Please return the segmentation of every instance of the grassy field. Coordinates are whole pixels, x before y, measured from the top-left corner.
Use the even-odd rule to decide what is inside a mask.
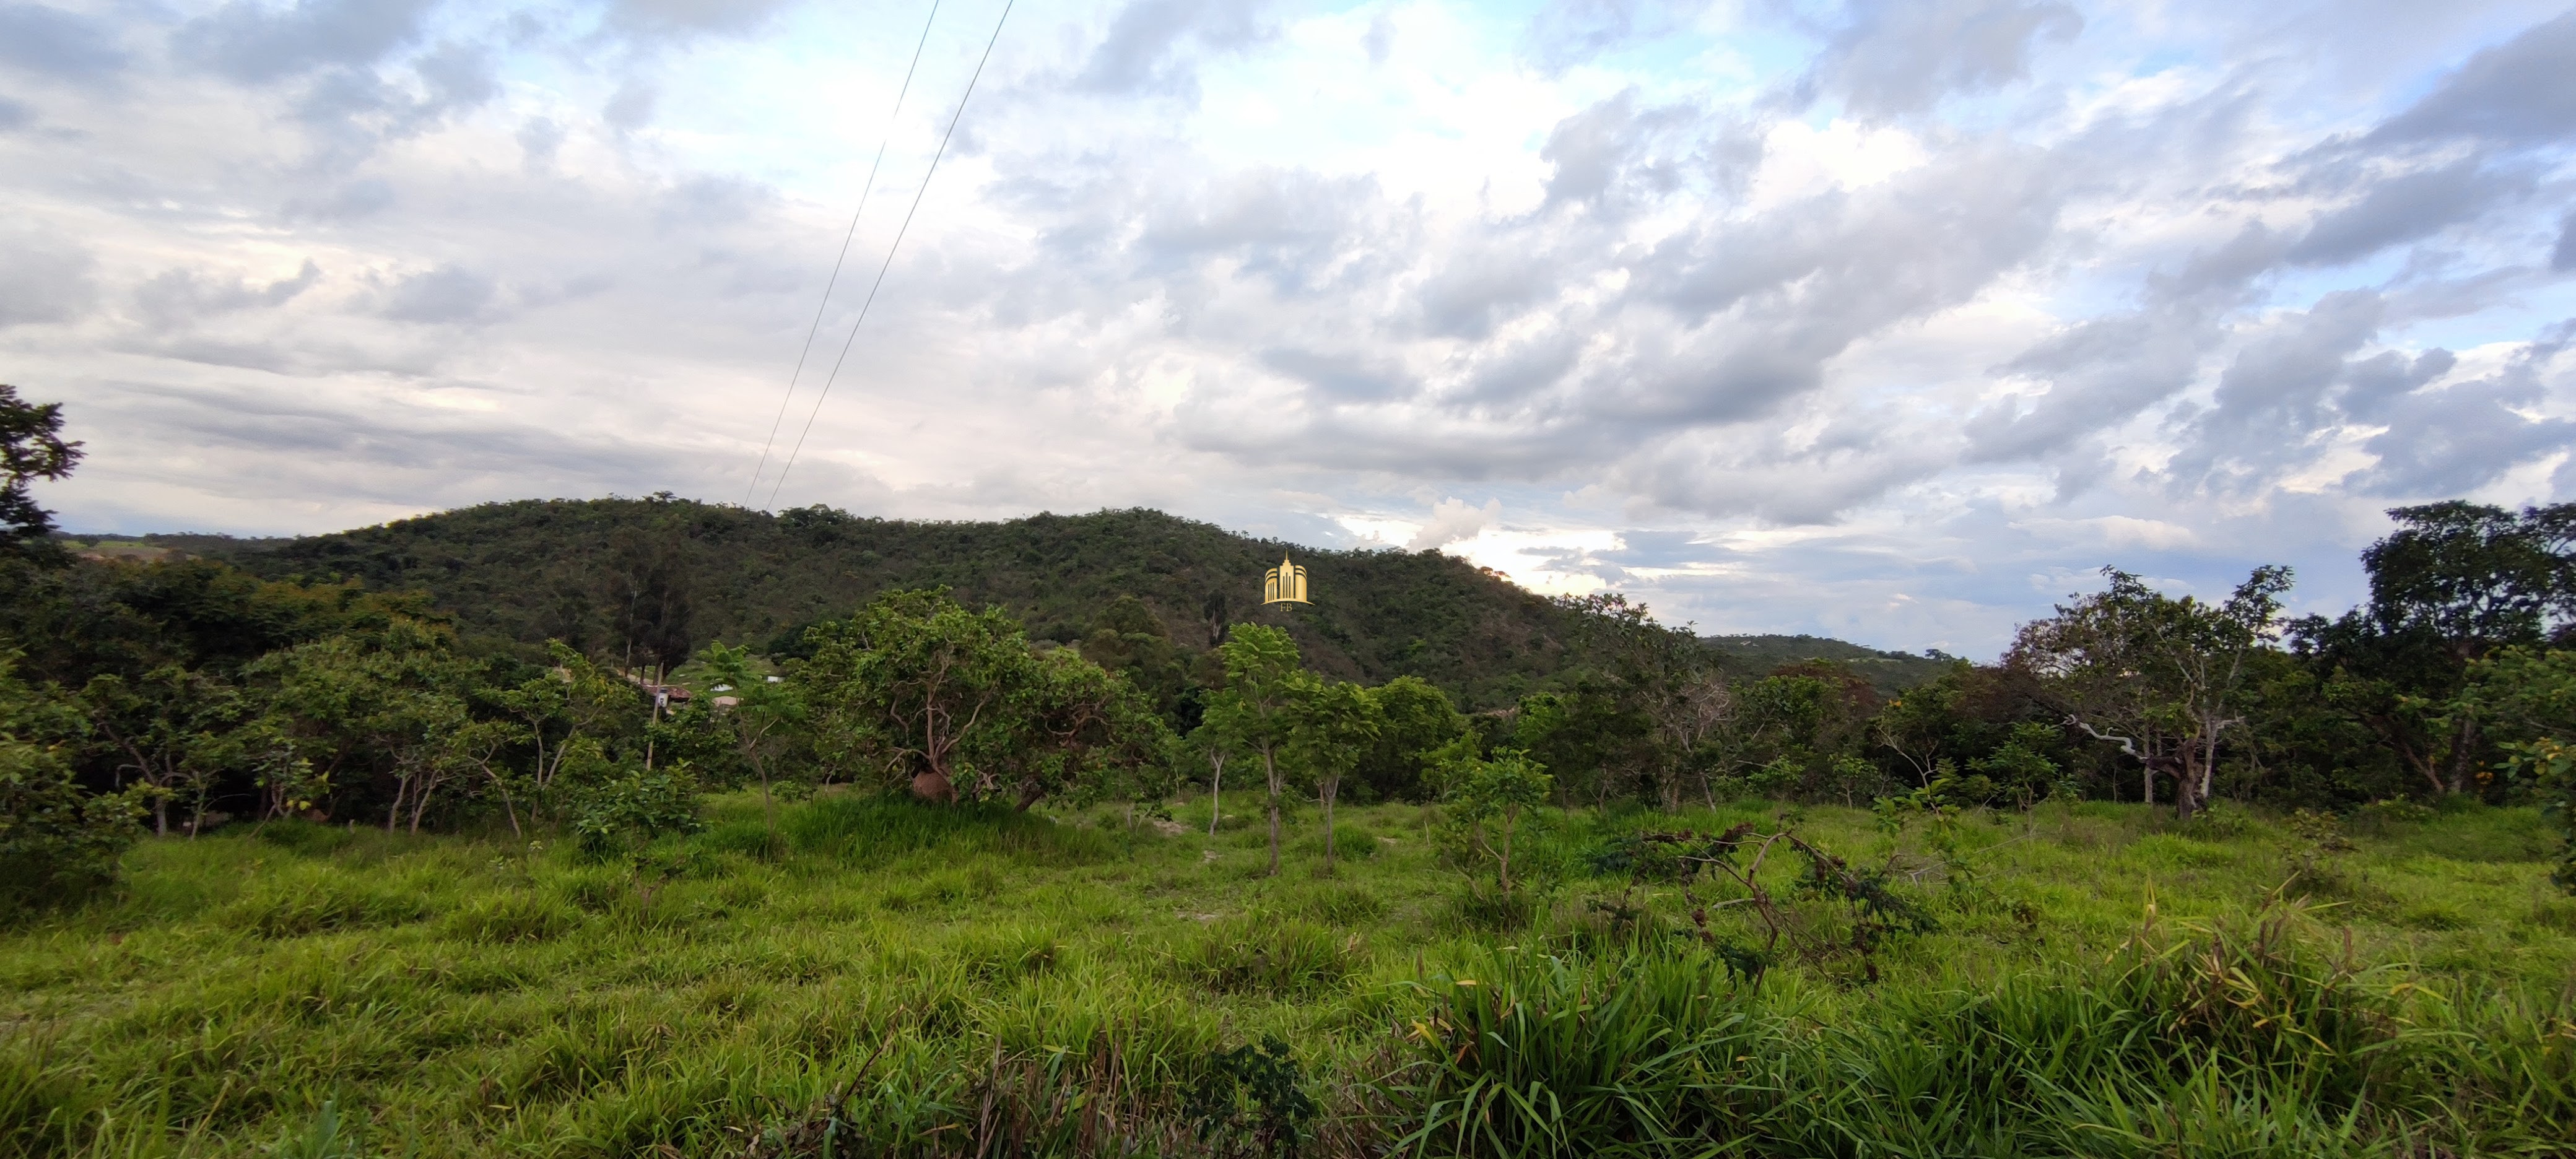
[[[1786,814],[1804,840],[1866,866],[1902,845],[1894,891],[1923,922],[1851,952],[1854,906],[1798,891],[1785,853],[1765,868],[1793,942],[1765,971],[1705,950],[1693,909],[1730,945],[1758,945],[1765,929],[1734,887],[1640,884],[1593,864],[1624,832],[1782,825],[1782,807],[1756,801],[1708,815],[1555,816],[1518,861],[1539,888],[1507,898],[1440,861],[1428,811],[1401,805],[1342,811],[1339,870],[1327,876],[1312,810],[1292,819],[1287,868],[1266,878],[1263,830],[1247,806],[1208,836],[1204,803],[1131,829],[1118,812],[980,816],[842,796],[788,806],[773,855],[754,799],[719,798],[708,831],[603,863],[561,846],[281,824],[137,847],[119,897],[0,940],[0,1155],[1255,1154],[1298,1106],[1242,1046],[1276,1038],[1319,1111],[1302,1131],[1305,1154],[2217,1155],[2576,1153],[2576,903],[2546,881],[2553,839],[2533,812],[2476,808],[2351,820],[2349,850],[2284,822],[2233,815],[2190,829],[2135,807],[2087,804],[1887,835],[1868,812],[1807,806]]]

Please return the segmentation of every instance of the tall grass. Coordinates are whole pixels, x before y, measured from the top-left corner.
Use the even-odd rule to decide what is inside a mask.
[[[2185,832],[2138,810],[2094,807],[1967,830],[1959,876],[1911,887],[1940,924],[1880,952],[1881,984],[1831,964],[1785,958],[1755,981],[1705,955],[1681,893],[1586,874],[1586,850],[1618,832],[1778,820],[1759,803],[1689,817],[1559,815],[1540,834],[1550,881],[1507,897],[1476,890],[1438,856],[1412,807],[1346,811],[1375,853],[1268,877],[1262,827],[1205,829],[1204,806],[1168,837],[1107,812],[978,813],[830,795],[783,809],[773,844],[754,799],[718,800],[706,831],[603,861],[561,843],[435,838],[294,824],[138,846],[121,896],[0,936],[0,1158],[36,1155],[1198,1155],[1244,1145],[1198,1131],[1189,1108],[1222,1051],[1277,1036],[1325,1112],[1304,1150],[1315,1155],[2543,1154],[2576,1151],[2566,981],[2576,958],[2576,907],[2545,888],[2547,862],[2521,856],[2539,819],[2496,810],[2389,822],[2331,868],[2334,896],[2283,894],[2292,847],[2260,820],[2228,834]],[[1865,814],[1818,808],[1798,822],[1816,841],[1859,857],[1881,840]]]
[[[1927,986],[1821,998],[1794,981],[1750,984],[1705,960],[1654,949],[1588,956],[1519,950],[1482,953],[1423,983],[1427,1013],[1402,1033],[1409,1058],[1381,1081],[1407,1130],[1396,1149],[1414,1155],[1858,1156],[2567,1154],[2576,1151],[2576,1015],[2563,995],[2549,1002],[2429,984],[2392,969],[2356,969],[2292,937],[2287,917],[2250,928],[2132,944],[2101,969],[2062,965],[1978,985]]]

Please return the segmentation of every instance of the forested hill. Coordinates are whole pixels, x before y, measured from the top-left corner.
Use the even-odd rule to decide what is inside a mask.
[[[1892,694],[1930,681],[1956,661],[1936,655],[1922,655],[1875,649],[1832,638],[1807,635],[1753,634],[1702,637],[1705,642],[1725,655],[1723,665],[1733,676],[1760,675],[1782,666],[1820,659],[1841,664],[1868,678],[1882,694]]]
[[[1118,596],[1135,596],[1183,650],[1203,650],[1236,621],[1287,626],[1317,671],[1374,682],[1405,674],[1424,676],[1478,707],[1505,704],[1568,665],[1568,618],[1542,598],[1456,558],[1432,552],[1323,551],[1240,535],[1147,509],[998,522],[914,522],[857,517],[823,507],[769,514],[678,499],[500,502],[341,533],[293,539],[235,540],[198,536],[147,537],[155,545],[228,561],[268,578],[356,579],[378,590],[424,589],[468,629],[533,643],[556,637],[608,658],[679,658],[708,640],[745,641],[764,648],[816,619],[841,616],[886,590],[944,584],[970,605],[999,604],[1023,620],[1035,638],[1071,641],[1092,633]],[[1310,569],[1311,607],[1261,606],[1261,578],[1285,553]]]

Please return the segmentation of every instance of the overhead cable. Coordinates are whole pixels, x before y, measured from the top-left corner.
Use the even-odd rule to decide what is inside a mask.
[[[786,412],[833,292],[883,161],[893,132],[930,34],[940,5],[940,0],[933,0],[915,51],[904,77],[852,218],[806,338],[800,348],[800,354],[751,481],[746,490],[745,505],[749,504],[765,467]]]
[[[795,462],[821,408],[837,378],[858,332],[884,283],[887,273],[923,199],[993,51],[1016,0],[1006,0],[992,33],[910,206],[887,251],[886,256],[833,367],[816,399],[797,441],[774,484],[770,502],[774,505],[785,478]]]

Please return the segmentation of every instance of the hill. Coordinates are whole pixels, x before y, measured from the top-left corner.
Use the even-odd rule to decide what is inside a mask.
[[[918,522],[860,517],[821,507],[776,513],[658,498],[495,503],[339,533],[291,539],[151,536],[122,538],[223,560],[268,578],[359,582],[378,590],[424,590],[467,629],[532,645],[556,637],[602,655],[675,659],[711,639],[780,647],[807,623],[846,614],[879,592],[944,584],[969,604],[999,604],[1024,621],[1035,639],[1074,641],[1088,635],[1119,596],[1134,596],[1183,651],[1204,650],[1237,621],[1287,627],[1318,671],[1375,682],[1406,673],[1432,680],[1473,706],[1505,705],[1569,664],[1565,613],[1503,578],[1438,552],[1324,551],[1234,533],[1147,509],[1033,517],[999,522]],[[1285,554],[1309,569],[1313,605],[1261,606],[1261,575]]]
[[[71,536],[75,550],[132,558],[159,551],[219,559],[268,578],[323,582],[355,580],[375,590],[423,590],[468,631],[532,646],[552,637],[621,661],[677,660],[711,639],[783,648],[805,624],[841,615],[888,589],[946,585],[967,603],[1001,605],[1027,624],[1033,639],[1073,642],[1094,631],[1113,601],[1132,595],[1184,653],[1207,649],[1235,622],[1272,623],[1289,629],[1317,671],[1374,682],[1409,673],[1439,684],[1470,707],[1502,707],[1572,665],[1567,613],[1496,574],[1438,552],[1316,550],[1142,509],[985,522],[922,522],[861,517],[819,506],[774,514],[672,498],[499,502],[344,532],[297,538],[240,539],[205,535]],[[1942,662],[1813,636],[1746,635],[1707,638],[1736,676],[1815,658],[1850,663],[1888,692],[1930,679]],[[1260,605],[1260,577],[1286,554],[1309,569],[1314,602],[1306,607]]]
[[[1867,677],[1882,694],[1896,693],[1934,679],[1954,661],[1937,655],[1921,655],[1875,649],[1831,638],[1808,635],[1751,634],[1702,637],[1705,643],[1726,655],[1724,666],[1732,675],[1758,675],[1784,665],[1813,660],[1825,660],[1846,664]]]

